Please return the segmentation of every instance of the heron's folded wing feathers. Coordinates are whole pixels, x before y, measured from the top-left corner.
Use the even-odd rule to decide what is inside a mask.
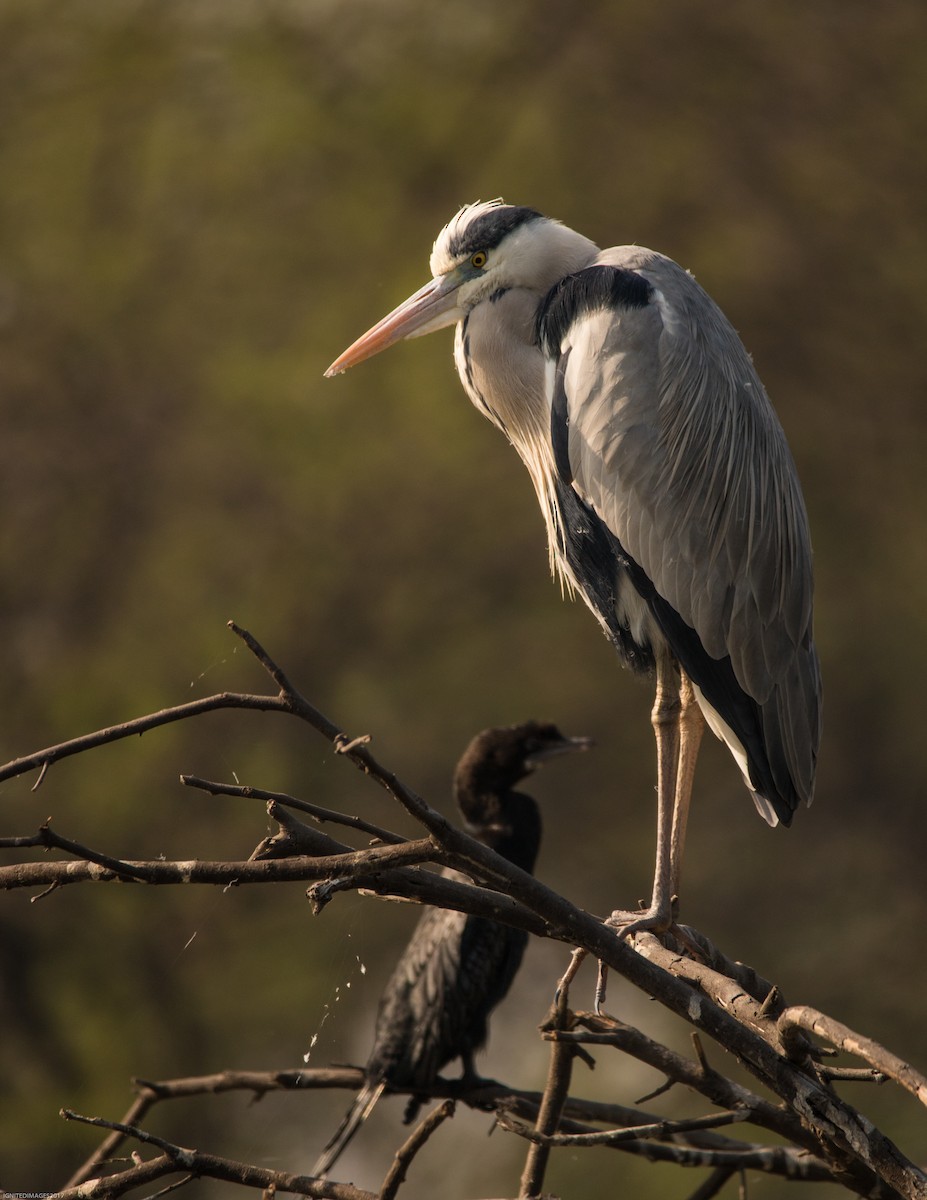
[[[772,706],[765,720],[775,722],[798,787],[812,778],[819,731],[819,672],[811,638],[812,576],[808,527],[797,474],[780,425],[745,349],[720,310],[685,271],[664,257],[632,247],[603,252],[599,264],[637,272],[651,285],[650,303],[586,311],[567,329],[560,348],[567,361],[562,379],[569,425],[568,452],[573,485],[714,659],[729,657],[737,682],[759,706]]]

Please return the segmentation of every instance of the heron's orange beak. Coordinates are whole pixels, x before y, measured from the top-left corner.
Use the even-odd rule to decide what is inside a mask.
[[[446,275],[432,280],[406,300],[364,334],[334,361],[325,373],[325,377],[332,377],[377,354],[403,339],[424,335],[463,319],[464,312],[457,307],[458,291],[461,281],[453,271]]]

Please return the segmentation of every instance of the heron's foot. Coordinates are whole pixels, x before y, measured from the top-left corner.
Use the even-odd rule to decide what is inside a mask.
[[[639,932],[652,932],[656,934],[662,934],[674,927],[676,920],[676,904],[674,902],[668,905],[652,905],[644,910],[634,911],[616,910],[604,921],[605,925],[613,929],[623,938],[629,939]]]
[[[634,912],[616,909],[604,922],[606,926],[615,930],[620,937],[629,939],[639,932],[650,932],[659,935],[667,932],[675,927],[676,906],[675,898],[670,905],[652,905],[648,908]],[[595,993],[594,1011],[599,1015],[603,1014],[606,997],[608,967],[600,961],[598,965],[598,972]]]

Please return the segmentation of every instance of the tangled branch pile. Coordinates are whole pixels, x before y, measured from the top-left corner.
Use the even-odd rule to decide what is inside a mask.
[[[132,861],[113,858],[58,834],[46,822],[37,833],[0,838],[0,850],[57,850],[58,856],[0,866],[0,889],[41,888],[35,899],[77,882],[216,885],[305,881],[316,912],[345,890],[394,897],[482,916],[576,948],[541,1034],[551,1048],[547,1085],[540,1095],[490,1081],[439,1082],[418,1096],[441,1101],[398,1150],[378,1195],[383,1200],[398,1194],[416,1153],[461,1103],[492,1113],[498,1126],[528,1144],[518,1196],[540,1196],[550,1154],[555,1148],[605,1146],[643,1158],[707,1170],[694,1196],[714,1196],[728,1180],[757,1170],[795,1180],[837,1182],[853,1193],[872,1198],[927,1197],[927,1175],[837,1090],[845,1082],[893,1082],[927,1105],[927,1078],[878,1044],[808,1006],[787,1004],[772,984],[722,954],[698,931],[681,925],[662,938],[641,931],[628,944],[611,928],[451,824],[374,758],[366,737],[351,738],[308,702],[249,633],[231,626],[263,665],[279,690],[269,694],[225,693],[159,712],[28,755],[0,768],[0,781],[39,769],[38,783],[56,760],[169,723],[227,707],[294,715],[329,740],[337,752],[380,785],[422,826],[423,836],[410,840],[383,828],[291,796],[183,776],[188,787],[264,801],[279,830],[244,861]],[[205,1077],[136,1082],[137,1099],[120,1121],[62,1110],[62,1117],[108,1131],[105,1139],[59,1192],[59,1200],[123,1196],[159,1180],[221,1179],[251,1188],[339,1200],[374,1200],[374,1194],[348,1184],[270,1169],[180,1146],[152,1134],[140,1124],[155,1103],[239,1089],[259,1095],[271,1090],[361,1087],[361,1069],[230,1072]],[[572,1066],[591,1046],[610,1047],[661,1072],[666,1082],[648,1101],[676,1085],[698,1096],[703,1109],[692,1118],[668,1120],[654,1109],[585,1100],[572,1093]],[[571,978],[586,955],[616,973],[690,1026],[694,1056],[686,1057],[604,1012],[575,1011],[569,1004]],[[708,1059],[706,1039],[722,1048],[751,1074],[757,1091],[733,1080]],[[318,829],[322,823],[363,834],[372,843],[360,850]],[[468,884],[423,869],[426,865],[456,868],[474,881]],[[111,1161],[127,1140],[140,1145],[129,1166]],[[752,1136],[733,1136],[728,1126],[751,1126]],[[832,1065],[837,1053],[852,1057],[852,1066]]]

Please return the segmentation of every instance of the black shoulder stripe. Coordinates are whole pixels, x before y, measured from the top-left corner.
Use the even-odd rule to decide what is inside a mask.
[[[643,308],[650,303],[653,293],[652,285],[635,271],[602,265],[589,267],[561,279],[546,295],[539,307],[536,319],[536,342],[548,355],[556,355],[564,337],[572,325],[585,314],[602,309]]]
[[[551,440],[555,465],[560,479],[567,485],[572,484],[574,478],[569,456],[569,419],[568,402],[564,382],[564,378],[571,351],[568,350],[557,363],[556,369],[551,411]]]

